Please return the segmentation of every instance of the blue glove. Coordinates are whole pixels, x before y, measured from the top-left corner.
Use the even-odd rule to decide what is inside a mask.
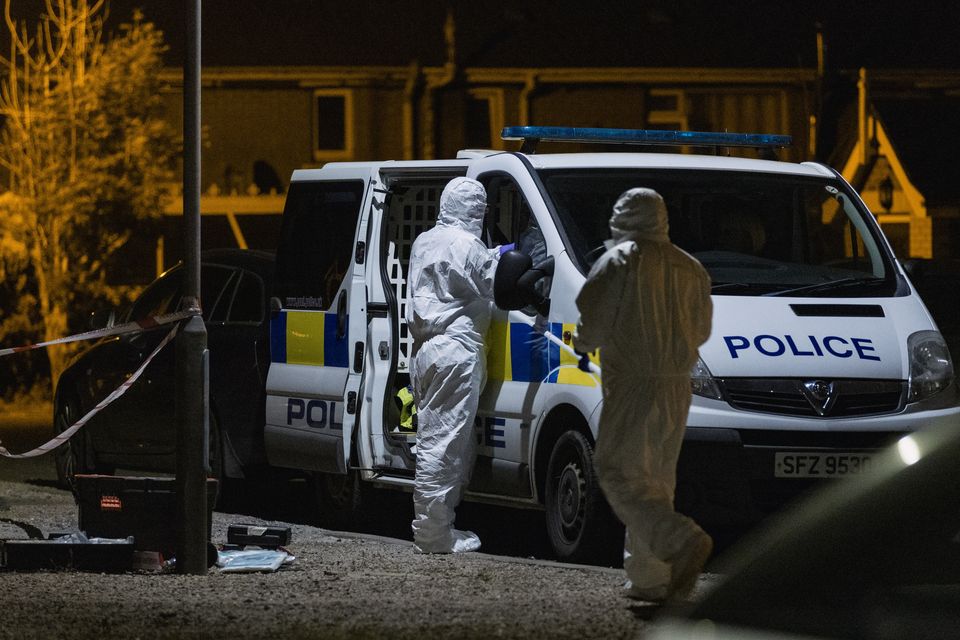
[[[589,354],[577,352],[580,357],[578,364],[578,369],[585,372],[589,373],[591,372],[590,365],[590,361]]]
[[[515,243],[510,243],[508,244],[499,246],[499,255],[502,255],[507,252],[515,249]]]

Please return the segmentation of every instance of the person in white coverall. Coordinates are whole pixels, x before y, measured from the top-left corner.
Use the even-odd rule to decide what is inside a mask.
[[[448,183],[442,193],[436,227],[418,236],[412,245],[409,265],[407,323],[414,340],[411,376],[418,417],[413,529],[415,550],[422,553],[448,553],[474,551],[481,546],[476,533],[454,530],[455,509],[472,472],[475,455],[473,424],[486,375],[484,338],[489,326],[492,308],[494,275],[499,256],[498,248],[488,249],[479,238],[486,207],[486,191],[478,181],[460,177]]]
[[[624,192],[615,204],[609,223],[612,237],[607,250],[593,266],[576,301],[581,313],[573,344],[581,354],[600,349],[603,403],[594,461],[605,497],[627,529],[624,557],[628,596],[656,602],[689,594],[712,549],[712,539],[692,520],[673,511],[677,461],[691,401],[690,373],[698,357],[698,348],[710,336],[712,312],[709,276],[699,262],[669,242],[666,205],[660,195],[652,189],[636,188]]]

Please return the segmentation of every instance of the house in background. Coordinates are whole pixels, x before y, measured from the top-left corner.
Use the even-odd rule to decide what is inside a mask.
[[[581,3],[542,0],[459,3],[359,0],[348,4],[287,0],[282,6],[248,0],[204,4],[202,234],[203,246],[242,246],[271,250],[276,246],[283,195],[292,171],[332,161],[445,158],[464,148],[516,149],[498,138],[502,126],[526,124],[758,132],[792,135],[795,144],[780,155],[790,161],[830,158],[869,197],[885,165],[902,167],[889,175],[897,201],[888,210],[872,205],[901,256],[954,252],[953,230],[938,249],[921,237],[940,238],[933,220],[949,218],[924,180],[937,180],[938,170],[905,162],[908,143],[894,140],[898,153],[877,153],[866,126],[838,116],[857,101],[855,70],[868,60],[893,78],[896,65],[950,65],[958,58],[953,44],[928,37],[918,50],[909,28],[920,18],[942,22],[950,17],[896,7],[903,15],[886,14],[882,2],[866,14],[848,6],[831,7],[829,24],[818,26],[813,8],[774,1],[744,13],[708,0],[655,0],[611,5],[591,12]],[[165,72],[167,112],[174,127],[181,127],[182,77],[178,65],[182,49],[180,15],[160,2],[144,11],[168,35],[170,68]],[[167,209],[168,225],[154,248],[156,272],[173,264],[183,252],[179,228],[180,200],[175,196]],[[934,67],[926,72],[930,81],[951,77],[952,71]],[[926,210],[901,208],[901,201],[925,203]],[[845,141],[867,140],[856,152]],[[893,119],[883,131],[893,136]],[[126,0],[113,1],[118,11]]]
[[[431,12],[436,28],[434,63],[258,66],[203,66],[202,79],[203,158],[202,233],[204,247],[230,245],[273,250],[278,236],[276,216],[281,212],[285,187],[293,169],[322,166],[327,161],[450,158],[461,148],[514,149],[519,146],[499,139],[503,126],[532,124],[549,125],[785,133],[794,136],[795,147],[783,151],[783,158],[798,161],[807,156],[817,76],[813,68],[693,66],[707,64],[709,56],[704,50],[675,60],[665,51],[641,57],[658,66],[600,65],[611,56],[584,51],[575,56],[578,62],[597,62],[589,66],[552,66],[557,62],[572,62],[569,51],[558,57],[517,28],[514,45],[465,54],[458,35],[469,27],[468,15]],[[183,204],[175,197],[166,210],[171,219],[155,250],[157,272],[177,261],[182,246],[176,226]],[[181,127],[182,71],[172,68],[166,72],[168,113],[174,126]],[[550,148],[560,151],[583,147],[556,145]],[[542,66],[516,64],[542,61]]]
[[[960,73],[870,72],[861,68],[859,75],[855,141],[845,161],[838,167],[876,215],[886,236],[899,256],[936,259],[960,257],[960,165],[956,152],[957,138],[960,134]]]

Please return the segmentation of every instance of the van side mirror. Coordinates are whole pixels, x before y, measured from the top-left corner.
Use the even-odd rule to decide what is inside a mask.
[[[496,305],[501,309],[510,310],[520,309],[527,306],[534,306],[539,314],[546,316],[549,312],[550,299],[536,290],[536,283],[544,277],[552,276],[554,271],[554,260],[552,255],[533,267],[530,255],[512,249],[501,256],[494,279],[494,297]]]
[[[905,272],[910,278],[914,282],[923,277],[926,265],[924,261],[920,259],[910,258],[905,260],[901,263]]]
[[[519,309],[527,305],[518,286],[520,278],[532,268],[532,261],[529,255],[511,249],[501,256],[495,273],[494,284],[494,297],[495,303],[500,309],[511,310]]]

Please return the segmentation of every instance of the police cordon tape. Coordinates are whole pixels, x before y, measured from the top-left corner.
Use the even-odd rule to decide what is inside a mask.
[[[103,329],[98,329],[66,337],[38,343],[10,348],[0,349],[0,358],[5,356],[58,344],[62,344],[135,332],[153,328],[188,318],[199,312],[188,310],[152,317],[148,317],[140,319]]]
[[[35,457],[49,453],[68,440],[95,415],[122,395],[133,385],[153,359],[176,335],[179,325],[175,324],[173,328],[161,341],[132,375],[88,412],[68,428],[47,442],[27,452],[19,454],[12,454],[4,447],[0,445],[0,456],[15,459]],[[195,314],[193,311],[182,311],[155,317],[151,317],[119,325],[106,329],[95,330],[76,335],[45,342],[0,350],[0,357],[47,346],[140,331],[183,320]],[[538,323],[524,314],[511,310],[510,316],[527,324],[573,356],[579,358],[575,350],[545,328],[545,323]],[[601,367],[590,361],[591,372],[597,375],[601,375]]]
[[[19,454],[12,454],[4,447],[0,445],[0,456],[15,459],[35,457],[49,453],[68,440],[96,414],[125,393],[137,380],[152,360],[175,336],[179,328],[179,324],[174,324],[172,329],[133,373],[119,387],[109,394],[88,412],[68,428],[47,442],[27,452]],[[155,317],[150,317],[104,329],[96,330],[37,344],[0,350],[0,357],[46,346],[140,331],[180,321],[195,315],[195,311],[182,311]]]
[[[533,319],[519,311],[512,310],[508,313],[510,318],[523,322],[545,337],[548,341],[552,342],[579,360],[580,356],[573,347],[567,344],[561,339],[546,329],[547,322]],[[599,376],[603,374],[599,366],[591,360],[589,364],[590,372]],[[542,319],[541,315],[536,318]]]

